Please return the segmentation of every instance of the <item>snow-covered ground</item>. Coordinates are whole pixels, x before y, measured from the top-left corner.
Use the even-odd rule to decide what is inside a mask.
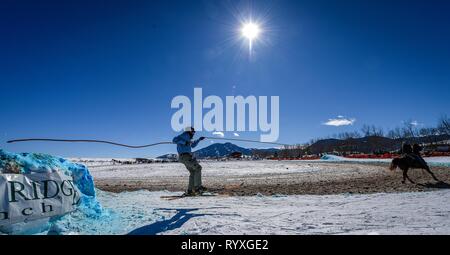
[[[113,160],[125,162],[127,161],[130,162],[135,162],[135,159],[133,158],[68,158],[70,161],[78,163],[83,164],[89,167],[104,166],[109,166],[114,165],[113,162]]]
[[[429,158],[425,158],[429,165],[434,166],[443,166],[450,167],[450,157],[431,157]]]
[[[201,161],[204,171],[203,176],[243,176],[253,174],[283,174],[308,173],[318,171],[332,171],[326,165],[316,164],[321,162],[325,163],[330,162],[354,162],[369,163],[390,162],[392,159],[352,159],[329,155],[327,159],[317,160],[291,160],[285,161],[263,160],[248,161],[244,160],[240,161]],[[182,165],[178,163],[157,163],[137,165],[114,165],[106,163],[106,159],[103,161],[96,160],[94,164],[92,161],[85,160],[85,162],[90,162],[89,169],[93,176],[98,179],[105,179],[136,178],[141,179],[153,177],[166,177],[173,176],[184,177],[189,174]],[[434,157],[424,159],[432,166],[445,166],[450,167],[450,157]]]
[[[203,173],[204,176],[241,176],[251,174],[263,174],[278,173],[276,174],[290,173],[307,172],[323,170],[323,167],[315,165],[309,165],[305,162],[291,161],[281,161],[260,160],[256,161],[202,161],[201,164],[204,170]],[[94,177],[100,179],[104,178],[108,179],[115,178],[128,178],[132,177],[139,178],[173,176],[187,176],[188,173],[183,165],[178,163],[151,163],[153,164],[131,165],[118,165],[94,166],[89,168]]]
[[[430,192],[353,195],[348,194],[319,196],[312,195],[300,196],[273,196],[227,197],[223,196],[186,198],[168,201],[159,196],[175,194],[168,192],[151,192],[147,191],[125,192],[117,194],[99,191],[99,199],[103,206],[111,211],[111,215],[101,219],[86,219],[76,213],[65,218],[59,225],[59,231],[65,230],[64,234],[228,234],[450,234],[450,190]]]
[[[98,190],[98,199],[109,213],[99,219],[86,218],[79,211],[67,216],[52,230],[64,234],[243,234],[450,234],[450,189],[442,189],[437,191],[427,192],[323,195],[233,196],[198,197],[178,199],[169,201],[159,198],[164,195],[181,194],[167,191],[150,192],[145,190],[117,193],[112,193]],[[321,163],[315,164],[304,161],[254,161],[202,162],[205,176],[215,179],[238,175],[247,178],[250,174],[288,175],[294,173],[304,173],[310,177],[314,173],[338,172],[339,175],[349,172],[360,177],[367,171],[374,171],[366,166],[358,164],[350,164],[349,170],[335,169],[330,168],[328,161],[339,161],[343,158],[331,158]],[[174,180],[167,177],[179,176],[183,178],[187,177],[187,172],[181,164],[165,163],[156,163],[143,165],[96,165],[89,168],[94,178],[106,180],[161,177],[165,180]],[[449,157],[426,159],[433,164],[449,165]],[[350,161],[379,162],[380,160],[344,160]]]
[[[337,162],[369,162],[367,163],[374,162],[383,162],[388,163],[392,161],[392,159],[375,159],[353,158],[348,158],[332,155],[324,155],[320,161]],[[424,158],[427,163],[431,166],[443,166],[450,167],[450,157],[447,157],[443,156],[441,157],[428,157]]]

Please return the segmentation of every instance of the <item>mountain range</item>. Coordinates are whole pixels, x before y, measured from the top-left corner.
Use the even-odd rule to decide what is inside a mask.
[[[200,159],[203,158],[209,158],[224,157],[229,156],[232,152],[239,152],[246,156],[252,156],[253,151],[257,150],[261,151],[275,152],[279,150],[275,148],[263,149],[245,148],[241,147],[229,142],[225,143],[215,143],[204,148],[198,150],[193,153],[195,157]],[[166,154],[158,157],[160,159],[173,159],[177,154]]]
[[[445,141],[450,139],[450,135],[435,135],[431,136],[419,137],[412,139],[393,139],[385,137],[375,136],[370,136],[359,138],[352,138],[343,140],[337,139],[323,139],[316,142],[307,147],[306,149],[309,154],[316,154],[337,151],[343,152],[348,151],[367,153],[371,153],[383,151],[392,151],[399,150],[403,142],[416,143],[435,143],[441,141]],[[208,158],[225,157],[234,152],[239,152],[246,156],[251,156],[254,151],[264,151],[270,154],[280,151],[279,149],[273,148],[266,149],[244,148],[228,142],[226,143],[215,143],[204,148],[198,150],[193,153],[196,158]],[[157,158],[175,159],[178,156],[175,154],[166,154]]]

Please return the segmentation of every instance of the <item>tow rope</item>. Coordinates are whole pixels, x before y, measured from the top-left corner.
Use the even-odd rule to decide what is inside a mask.
[[[130,148],[136,149],[138,148],[142,148],[154,146],[164,144],[174,144],[171,142],[160,142],[151,144],[141,145],[137,145],[137,146],[118,143],[109,141],[99,140],[88,140],[82,139],[84,140],[64,139],[58,139],[38,138],[30,138],[26,139],[18,139],[7,141],[7,143],[26,142],[66,142],[75,143],[79,142],[84,143],[101,143]]]
[[[234,138],[230,138],[212,137],[204,137],[208,139],[223,140],[234,141],[249,142],[265,144],[279,145],[282,146],[292,146],[288,144],[287,144],[272,142],[265,142],[254,140],[244,139]]]
[[[103,140],[85,139],[63,139],[41,138],[29,138],[25,139],[16,139],[7,141],[7,143],[28,142],[58,142],[81,143],[100,143],[107,144],[135,149],[150,147],[165,144],[175,144],[172,142],[159,142],[150,144],[140,145],[133,145],[123,144],[115,142]],[[210,137],[204,137],[208,139],[221,140],[235,141],[246,142],[251,142],[255,143],[268,144],[284,146],[290,146],[287,144],[278,143],[270,142],[263,142],[254,140],[244,139],[232,138]]]

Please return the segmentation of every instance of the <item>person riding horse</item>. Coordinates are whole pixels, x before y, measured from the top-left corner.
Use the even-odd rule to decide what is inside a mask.
[[[425,160],[421,157],[420,152],[422,148],[419,144],[414,144],[412,148],[409,143],[404,143],[401,150],[402,156],[399,158],[394,158],[391,163],[390,170],[395,170],[398,166],[403,172],[403,179],[402,183],[406,183],[405,182],[407,178],[411,183],[416,183],[410,179],[407,173],[410,168],[418,168],[423,169],[429,173],[433,178],[434,180],[439,181],[436,177],[431,171],[428,165]]]

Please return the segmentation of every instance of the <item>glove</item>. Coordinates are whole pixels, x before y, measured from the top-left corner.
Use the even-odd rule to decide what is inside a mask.
[[[207,139],[204,137],[201,137],[200,136],[199,141],[205,140],[203,139]]]

